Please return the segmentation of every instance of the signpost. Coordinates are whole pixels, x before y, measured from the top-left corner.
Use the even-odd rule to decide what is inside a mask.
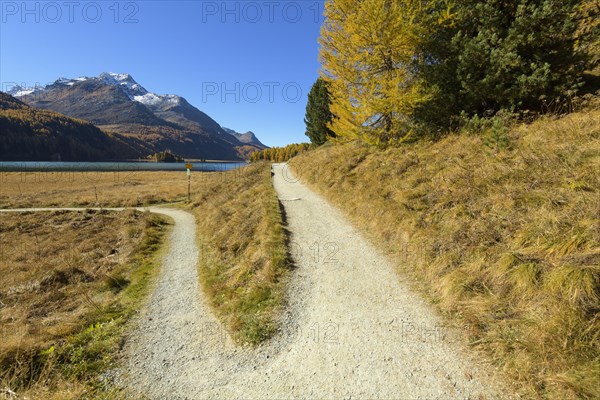
[[[193,167],[193,164],[189,163],[186,163],[185,168],[186,166],[188,181],[188,201],[190,201],[191,197],[190,193],[191,183],[191,171]]]

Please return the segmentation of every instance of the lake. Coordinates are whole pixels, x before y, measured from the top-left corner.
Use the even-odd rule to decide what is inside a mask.
[[[0,161],[0,172],[54,171],[104,171],[108,172],[129,171],[185,171],[185,163],[138,162],[26,162]],[[232,170],[247,165],[245,162],[193,162],[193,171],[200,172],[219,172]]]

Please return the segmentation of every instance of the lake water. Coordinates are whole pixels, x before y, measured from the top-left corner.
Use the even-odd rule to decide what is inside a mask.
[[[105,171],[109,172],[128,171],[185,171],[185,163],[136,162],[12,162],[0,161],[0,171],[9,172],[44,171]],[[193,171],[198,172],[215,172],[232,170],[247,165],[245,162],[193,162]]]

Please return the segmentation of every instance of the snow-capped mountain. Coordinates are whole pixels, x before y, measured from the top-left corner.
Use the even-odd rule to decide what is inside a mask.
[[[86,77],[84,76],[72,79],[61,77],[51,84],[43,86],[37,86],[29,88],[24,88],[20,86],[14,86],[7,92],[16,98],[43,92],[50,86],[60,85],[71,86],[83,82],[96,80],[112,86],[118,86],[131,100],[136,101],[148,106],[158,106],[163,103],[176,104],[182,99],[176,95],[161,95],[149,92],[142,86],[136,82],[130,74],[124,74],[108,72],[104,72],[97,77]]]
[[[41,91],[46,87],[43,86],[25,87],[18,85],[16,85],[11,87],[6,93],[7,93],[15,97],[21,97],[29,95],[40,92]]]
[[[140,85],[128,74],[102,73],[96,78],[103,81],[107,84],[116,86],[120,86],[127,95],[133,100],[135,96],[142,96],[147,95],[148,91]],[[90,78],[83,78],[84,81]],[[81,81],[82,78],[75,79]]]
[[[182,98],[178,96],[169,94],[164,95],[148,92],[145,88],[140,85],[128,74],[102,73],[98,78],[110,85],[119,85],[130,98],[130,99],[151,107],[159,107],[165,104],[178,104]]]
[[[145,93],[147,94],[133,96],[133,100],[141,103],[151,107],[155,107],[165,103],[172,104],[178,104],[181,98],[176,95],[158,95],[154,93]]]
[[[254,149],[264,148],[263,144],[253,143],[224,130],[220,125],[209,116],[187,102],[185,98],[172,94],[158,94],[150,92],[142,86],[129,74],[103,73],[96,77],[60,78],[48,85],[30,88],[16,86],[7,92],[34,107],[51,110],[65,115],[90,121],[104,129],[125,135],[134,136],[141,140],[153,140],[153,148],[168,149],[183,156],[192,158],[233,159],[245,157]]]

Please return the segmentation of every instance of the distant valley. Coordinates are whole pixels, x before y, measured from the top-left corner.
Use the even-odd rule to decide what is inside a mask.
[[[103,73],[97,77],[83,77],[72,79],[61,78],[44,87],[26,88],[16,86],[2,96],[2,106],[0,110],[0,159],[41,161],[50,160],[77,161],[130,158],[144,158],[155,153],[167,150],[186,158],[224,160],[246,160],[252,152],[266,148],[252,132],[240,133],[222,127],[208,115],[193,106],[182,97],[175,95],[160,95],[148,91],[127,74]],[[50,114],[39,113],[42,109],[55,113],[52,118],[59,118],[64,122],[68,117],[78,119],[76,123],[99,128],[94,137],[102,138],[102,142],[90,142],[90,137],[77,133],[82,131],[76,127],[69,131],[56,126],[50,127],[44,126],[44,121]],[[73,148],[89,148],[95,149],[85,152],[74,152]],[[27,118],[15,116],[26,112]],[[30,146],[44,142],[45,146]]]

